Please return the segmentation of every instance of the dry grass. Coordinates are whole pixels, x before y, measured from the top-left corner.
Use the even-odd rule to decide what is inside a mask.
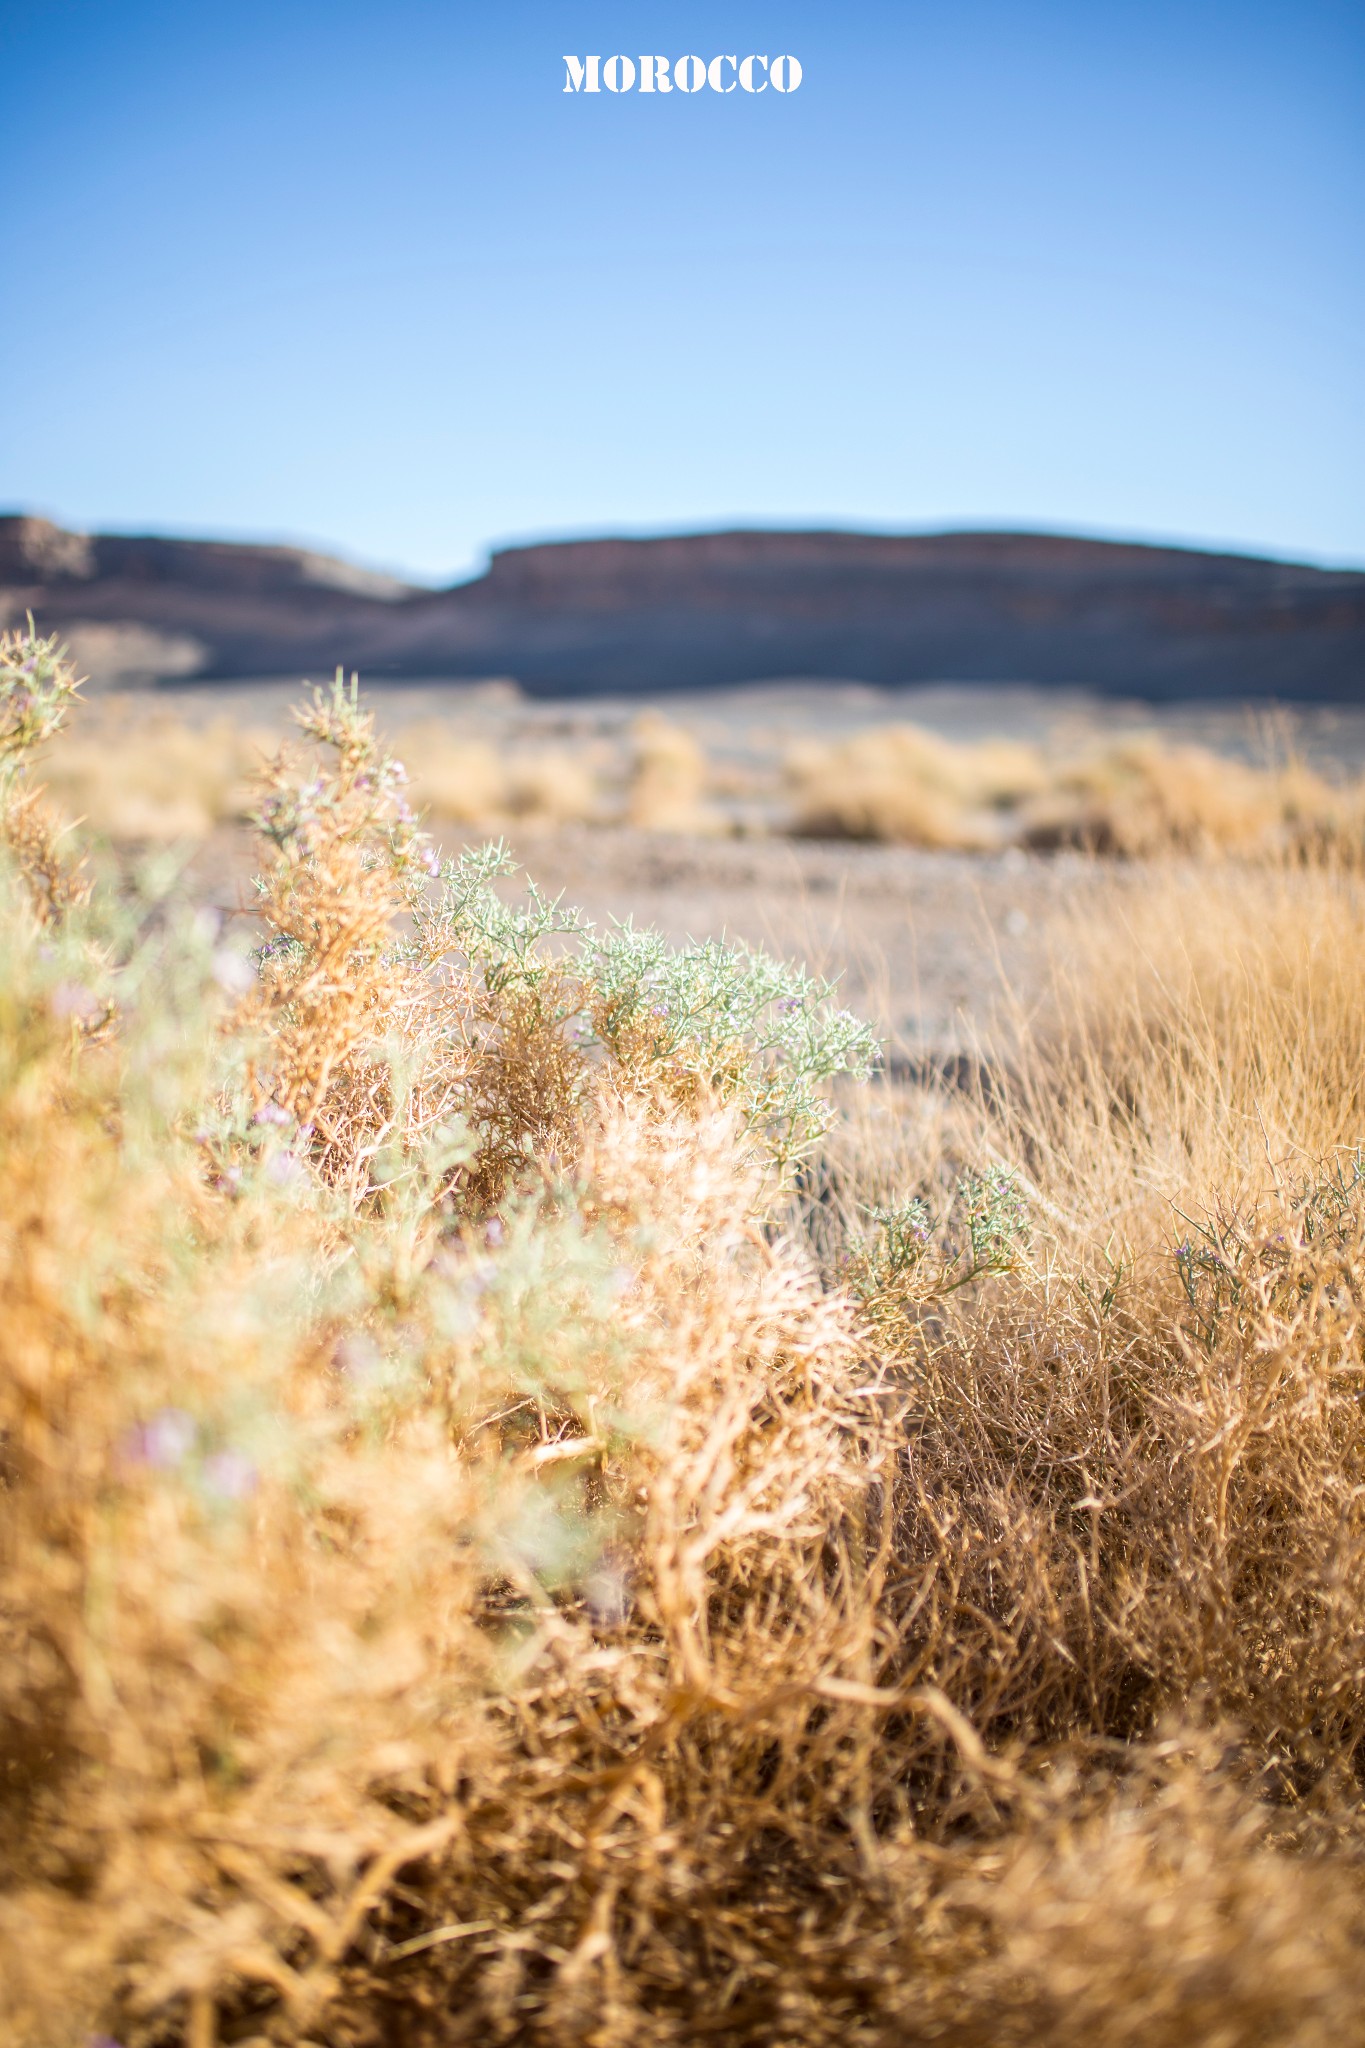
[[[308,714],[321,765],[277,764],[264,795],[263,968],[191,909],[98,889],[88,906],[56,897],[12,830],[0,980],[0,1425],[5,1513],[0,1541],[0,1939],[9,2039],[36,2048],[109,2037],[124,2043],[790,2043],[1333,2044],[1354,2038],[1365,1984],[1365,1387],[1360,1100],[1365,1062],[1365,891],[1352,871],[1183,866],[1114,887],[1110,915],[1056,934],[1056,997],[994,1030],[979,1098],[934,1096],[926,1116],[864,1087],[793,1180],[767,1136],[777,1072],[733,993],[698,1038],[660,1000],[627,1006],[620,971],[534,896],[519,918],[433,863],[364,715],[338,696]],[[29,729],[10,719],[7,817]]]
[[[718,822],[705,804],[710,771],[701,747],[686,731],[654,713],[640,716],[624,751],[608,742],[585,739],[572,746],[499,746],[439,719],[419,718],[403,724],[400,743],[410,768],[412,801],[438,826],[532,831],[570,824],[625,822],[633,826],[666,831],[714,830]],[[279,745],[279,732],[224,715],[197,724],[136,697],[105,694],[94,705],[85,729],[66,737],[40,770],[54,803],[93,835],[120,844],[193,843],[219,826],[245,823],[253,810],[255,778]]]
[[[245,821],[253,802],[253,779],[278,741],[267,729],[256,730],[224,715],[203,726],[192,726],[170,712],[151,710],[132,697],[100,701],[89,732],[72,732],[40,767],[53,801],[69,816],[80,819],[89,833],[116,841],[167,842],[204,838],[216,824]]]
[[[1264,855],[1302,846],[1358,845],[1365,830],[1365,787],[1332,785],[1300,763],[1258,769],[1200,747],[1141,737],[1072,757],[1004,741],[952,742],[906,724],[862,733],[832,745],[808,743],[791,754],[787,767],[794,830],[801,834],[970,850],[1016,844],[1042,851],[1070,847],[1132,859],[1172,853]]]
[[[794,830],[812,836],[879,840],[934,847],[983,847],[1004,842],[998,814],[1045,790],[1048,778],[1041,750],[1025,744],[991,740],[975,744],[955,743],[909,724],[865,731],[828,747],[812,741],[792,751],[786,769],[794,804]]]
[[[1365,841],[1365,785],[1333,784],[1298,761],[1257,768],[1202,748],[1137,734],[1109,747],[1075,751],[1001,739],[955,742],[908,724],[862,731],[832,742],[806,740],[790,750],[780,771],[710,761],[698,737],[657,711],[645,711],[624,734],[590,733],[549,746],[524,733],[494,741],[452,719],[410,715],[390,734],[410,765],[412,802],[440,829],[529,833],[570,825],[621,825],[664,832],[708,833],[755,829],[757,803],[765,830],[966,851],[1076,849],[1130,860],[1179,853],[1263,858],[1291,852],[1354,851]],[[226,713],[198,723],[137,695],[106,695],[40,767],[55,806],[90,834],[118,845],[193,842],[249,817],[254,777],[279,743],[279,732]]]
[[[657,712],[645,712],[636,720],[634,731],[635,755],[626,809],[626,823],[646,829],[689,832],[714,829],[717,821],[705,804],[710,775],[704,751],[695,737]]]
[[[401,740],[412,767],[414,800],[437,822],[494,828],[512,823],[549,826],[594,821],[602,813],[603,797],[595,761],[562,749],[525,749],[503,754],[485,740],[463,737],[438,721],[423,721],[405,729]]]

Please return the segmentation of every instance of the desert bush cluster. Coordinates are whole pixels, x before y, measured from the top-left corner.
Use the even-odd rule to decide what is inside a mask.
[[[83,867],[24,768],[75,701],[60,651],[28,634],[0,647],[0,1175],[0,1969],[8,2038],[29,2048],[504,2042],[1305,2044],[1353,2039],[1365,1990],[1365,1264],[1365,889],[1332,861],[1155,870],[1107,919],[1057,929],[1052,1000],[996,1024],[977,1089],[919,1104],[869,1076],[876,1045],[823,982],[740,947],[672,947],[627,925],[601,931],[534,887],[512,892],[501,847],[443,859],[352,689],[317,693],[254,798],[262,867],[251,929],[221,924],[150,867]]]
[[[620,742],[582,737],[573,743],[500,745],[428,714],[405,720],[399,737],[410,774],[411,801],[439,826],[535,834],[567,825],[624,825],[656,831],[714,830],[719,822],[706,803],[710,767],[698,742],[680,725],[648,711],[638,717]],[[41,775],[56,806],[90,835],[119,846],[193,845],[220,828],[242,827],[253,816],[255,780],[279,746],[280,733],[264,718],[220,713],[194,721],[137,693],[107,693],[95,701],[86,720],[43,759]]]
[[[410,798],[436,828],[462,834],[506,833],[526,842],[564,827],[620,827],[662,833],[764,832],[987,853],[1013,847],[1044,853],[1068,849],[1126,861],[1177,854],[1258,859],[1355,852],[1365,843],[1365,787],[1358,778],[1334,781],[1293,757],[1260,765],[1152,734],[1132,733],[1106,743],[1041,745],[995,737],[956,742],[909,723],[868,728],[837,739],[803,739],[765,761],[716,758],[687,726],[657,710],[645,710],[615,730],[536,736],[534,728],[496,735],[466,727],[466,718],[410,709],[385,734],[410,767]],[[259,709],[197,718],[138,693],[107,693],[41,763],[54,802],[90,834],[119,846],[190,845],[250,821],[255,779],[281,738]]]
[[[1358,847],[1365,832],[1365,791],[1358,781],[1336,785],[1298,761],[1260,767],[1224,757],[1204,747],[1135,734],[1116,743],[1071,752],[998,739],[958,743],[904,723],[862,732],[832,744],[809,742],[792,750],[787,767],[794,830],[799,834],[969,850],[1016,846],[1042,852],[1066,848],[1130,859],[1170,854],[1272,856],[1307,847]]]

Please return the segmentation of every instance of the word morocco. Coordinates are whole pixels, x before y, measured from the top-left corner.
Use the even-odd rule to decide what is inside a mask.
[[[637,59],[619,54],[602,59],[599,55],[565,56],[566,73],[565,92],[653,92],[697,93],[705,89],[724,94],[740,89],[753,95],[766,91],[770,85],[779,93],[794,93],[802,83],[802,67],[793,55],[772,57],[749,55],[738,60],[734,55],[715,56],[707,63],[694,54],[677,58],[671,68],[665,57],[644,55]]]

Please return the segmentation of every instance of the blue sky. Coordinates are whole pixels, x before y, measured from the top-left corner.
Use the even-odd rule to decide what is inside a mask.
[[[9,301],[0,329],[0,501],[87,527],[301,540],[434,578],[470,571],[490,543],[531,536],[738,524],[1017,525],[1228,544],[1323,560],[1365,562],[1365,18],[1358,5],[1088,0],[1080,4],[572,5],[396,0],[385,6],[0,0],[0,250]],[[794,52],[805,79],[788,97],[565,96],[563,52]]]

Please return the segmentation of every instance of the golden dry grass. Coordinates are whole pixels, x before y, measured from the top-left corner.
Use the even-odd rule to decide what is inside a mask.
[[[167,711],[149,710],[141,700],[131,697],[101,701],[89,731],[74,731],[41,763],[41,776],[54,802],[67,816],[80,819],[89,833],[117,841],[162,843],[203,838],[218,824],[244,821],[253,805],[253,778],[278,744],[278,736],[223,715],[197,727]]]
[[[511,823],[549,826],[592,821],[602,813],[603,798],[595,762],[584,754],[560,748],[521,749],[514,753],[501,752],[486,740],[461,736],[438,721],[421,720],[403,731],[403,748],[412,766],[413,799],[439,823],[493,827]]]
[[[759,798],[769,831],[979,852],[1015,845],[1043,852],[1071,848],[1129,860],[1174,853],[1262,858],[1297,851],[1356,850],[1365,838],[1365,790],[1358,781],[1333,783],[1297,760],[1261,767],[1150,734],[1080,751],[996,738],[955,742],[907,723],[871,729],[830,741],[807,739],[789,749],[779,771],[714,763],[695,734],[658,711],[644,711],[622,737],[586,731],[571,741],[546,745],[524,735],[495,741],[448,718],[406,715],[393,735],[410,767],[412,801],[440,828],[529,833],[580,824],[706,834],[734,830]],[[254,776],[279,743],[279,731],[226,712],[198,721],[136,694],[102,696],[39,770],[58,809],[95,836],[121,845],[193,842],[248,818]]]
[[[636,720],[633,734],[635,755],[626,808],[627,824],[654,830],[694,832],[714,828],[715,820],[705,803],[710,775],[704,751],[695,737],[657,712],[645,712]]]
[[[1026,744],[992,740],[972,744],[952,742],[915,726],[904,724],[861,732],[833,745],[810,742],[792,750],[787,763],[796,831],[814,836],[880,840],[935,847],[977,847],[1002,843],[1003,833],[996,813],[1046,789],[1048,777],[1041,750]]]
[[[1166,865],[1115,886],[1105,914],[1056,931],[1054,996],[1032,1015],[1004,1009],[983,1046],[982,1089],[916,1105],[864,1087],[793,1178],[762,1138],[768,1069],[740,1028],[695,1044],[579,958],[534,900],[485,947],[474,910],[443,924],[398,778],[357,709],[335,697],[309,714],[320,763],[279,763],[266,784],[262,970],[189,905],[55,894],[14,828],[0,936],[0,1446],[0,1951],[9,2038],[26,2047],[251,2043],[946,2043],[1333,2048],[1355,2036],[1365,1985],[1365,1196],[1357,1151],[1365,1055],[1365,890],[1350,869]],[[0,731],[10,819],[27,725]]]
[[[403,723],[400,742],[410,768],[412,801],[439,826],[534,830],[571,824],[620,822],[661,831],[714,830],[718,822],[704,801],[711,773],[700,745],[687,731],[655,713],[638,718],[624,750],[586,738],[573,745],[498,745],[440,719],[422,717]],[[84,725],[42,761],[40,772],[55,805],[90,834],[122,845],[191,842],[205,838],[215,827],[245,823],[254,804],[253,779],[279,746],[279,731],[225,714],[198,723],[134,696],[104,695]]]
[[[786,767],[794,830],[801,834],[970,850],[1016,844],[1042,851],[1068,847],[1133,859],[1171,853],[1265,855],[1307,845],[1359,845],[1365,826],[1365,789],[1357,782],[1336,786],[1298,762],[1256,768],[1204,748],[1141,735],[1075,755],[994,739],[956,743],[907,724],[867,731],[828,745],[810,741],[792,751]]]

